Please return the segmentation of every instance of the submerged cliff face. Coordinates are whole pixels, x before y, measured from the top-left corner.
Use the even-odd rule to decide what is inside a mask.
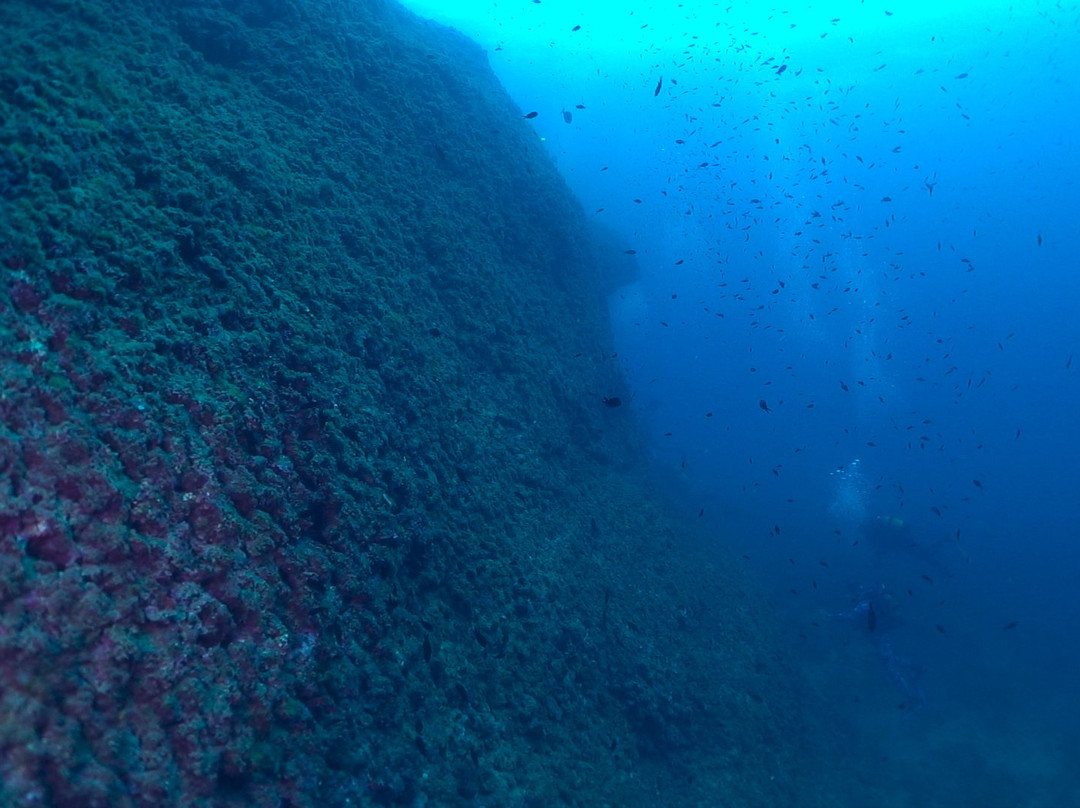
[[[626,411],[600,406],[601,395],[624,394],[610,352],[599,264],[583,216],[474,45],[382,1],[192,0],[162,3],[10,0],[0,10],[0,299],[0,801],[7,805],[629,804],[663,789],[674,805],[712,797],[789,799],[791,783],[770,775],[791,762],[781,667],[746,597],[722,570],[687,570],[672,551],[679,541],[630,469],[637,459]]]

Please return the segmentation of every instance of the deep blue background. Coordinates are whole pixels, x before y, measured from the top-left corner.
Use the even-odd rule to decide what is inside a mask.
[[[489,48],[495,69],[535,126],[584,206],[636,253],[642,280],[611,299],[620,357],[628,372],[630,409],[650,438],[662,483],[713,535],[719,551],[752,566],[784,616],[792,642],[827,694],[831,666],[850,665],[860,626],[839,628],[831,616],[852,606],[860,589],[884,590],[898,621],[894,644],[920,670],[928,702],[906,739],[929,754],[964,748],[978,763],[951,766],[962,777],[1005,767],[1020,794],[1080,795],[1071,766],[1080,751],[1080,644],[1076,639],[1080,605],[1080,360],[1078,224],[1080,13],[1076,4],[832,4],[788,13],[760,11],[760,4],[573,7],[573,3],[478,3],[437,11],[417,1],[413,7],[456,24]],[[850,698],[853,679],[835,670],[836,703],[857,722],[863,700]],[[903,524],[895,542],[874,531],[881,516]]]

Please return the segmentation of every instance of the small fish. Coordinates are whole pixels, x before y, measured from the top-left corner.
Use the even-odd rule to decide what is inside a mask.
[[[777,71],[777,75],[779,76],[783,74],[787,69],[788,65],[785,64],[778,67]]]
[[[763,398],[759,402],[759,408],[767,413],[771,413],[771,410],[767,403]]]
[[[621,398],[616,396],[611,397],[603,397],[602,402],[605,406],[611,408],[615,408],[621,406],[622,402]]]
[[[562,115],[564,119],[564,122],[568,124],[572,123],[573,117],[572,112],[564,109],[562,111]]]
[[[936,624],[935,627],[938,632],[942,634],[945,634],[946,632],[945,628],[940,624]]]
[[[570,30],[573,32],[575,32],[581,29],[581,25],[576,25]]]
[[[539,112],[535,111],[531,111],[523,116],[523,118],[528,119],[533,119],[537,117]]]
[[[920,577],[930,585],[933,585],[934,583],[933,579],[928,575],[926,574],[921,574]]]
[[[1002,631],[1010,631],[1018,626],[1018,621],[1011,621],[1003,627]]]
[[[659,95],[662,87],[663,80],[662,75],[658,82],[654,91],[654,97]]]
[[[698,518],[699,518],[703,517],[705,510],[703,506],[699,511]]]

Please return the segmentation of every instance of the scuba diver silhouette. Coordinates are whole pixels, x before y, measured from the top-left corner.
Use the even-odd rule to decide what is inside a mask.
[[[910,524],[897,516],[883,515],[868,521],[862,530],[860,537],[872,552],[878,565],[903,561],[912,564],[922,572],[932,571],[943,577],[954,577],[953,562],[964,553],[957,540],[947,537],[929,542],[916,540],[915,533]]]
[[[857,592],[855,605],[851,609],[833,614],[833,618],[850,622],[869,636],[876,655],[884,667],[890,679],[904,697],[903,709],[913,713],[926,705],[926,698],[921,682],[921,667],[895,651],[892,640],[893,631],[903,623],[899,615],[895,599],[883,584],[871,587],[863,587]]]

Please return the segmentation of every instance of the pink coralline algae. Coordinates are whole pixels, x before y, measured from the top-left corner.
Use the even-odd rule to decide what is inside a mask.
[[[290,771],[284,758],[315,749],[316,715],[331,716],[337,700],[355,692],[356,673],[336,678],[329,689],[315,684],[322,618],[312,611],[312,582],[337,577],[344,592],[363,590],[350,569],[329,562],[324,549],[285,553],[280,549],[304,536],[330,537],[340,523],[343,499],[326,488],[326,475],[310,469],[303,439],[280,441],[248,404],[212,401],[175,387],[161,394],[154,381],[86,348],[70,308],[56,305],[46,289],[22,278],[8,281],[0,310],[15,335],[0,346],[0,361],[7,370],[0,384],[0,472],[0,603],[0,801],[14,805],[88,806],[227,805],[232,792],[237,804],[310,805],[305,777]],[[376,616],[364,622],[363,642],[375,648],[385,627]],[[309,416],[297,415],[296,429],[312,433]],[[160,363],[137,359],[163,381]],[[294,739],[289,745],[274,741],[283,732]]]

